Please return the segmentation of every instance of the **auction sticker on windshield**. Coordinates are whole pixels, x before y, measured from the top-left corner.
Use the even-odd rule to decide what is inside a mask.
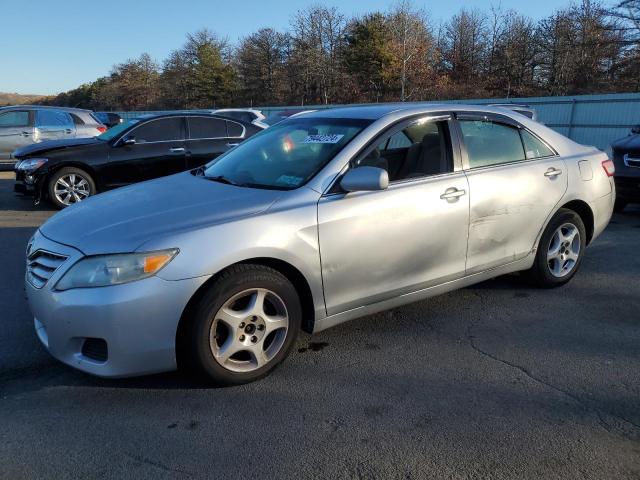
[[[327,134],[325,135],[308,135],[302,143],[309,144],[318,144],[316,143],[325,144],[335,144],[339,142],[344,136],[343,134]]]

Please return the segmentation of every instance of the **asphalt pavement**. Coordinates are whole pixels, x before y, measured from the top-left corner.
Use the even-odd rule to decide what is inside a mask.
[[[499,479],[640,478],[640,207],[615,216],[606,231],[587,251],[581,270],[569,285],[555,290],[531,289],[516,274],[383,313],[359,319],[311,337],[304,335],[286,362],[265,380],[239,387],[213,389],[174,373],[124,380],[101,380],[71,369],[52,359],[37,340],[23,292],[24,252],[28,238],[53,212],[46,204],[38,206],[12,193],[12,174],[0,172],[0,478],[86,479],[91,478],[212,478]]]

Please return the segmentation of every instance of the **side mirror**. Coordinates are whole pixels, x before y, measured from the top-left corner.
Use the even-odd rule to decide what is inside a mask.
[[[133,136],[126,136],[121,140],[120,145],[132,145],[136,144],[135,137]]]
[[[345,174],[340,183],[341,187],[347,192],[368,191],[377,191],[387,189],[389,182],[388,174],[386,170],[380,168],[368,166],[363,166],[351,169]]]
[[[631,133],[634,134],[640,134],[640,125],[636,125],[631,128]]]

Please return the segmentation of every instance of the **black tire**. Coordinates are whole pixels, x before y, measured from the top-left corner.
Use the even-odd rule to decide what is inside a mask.
[[[74,198],[80,198],[82,200],[96,194],[96,188],[95,183],[91,176],[84,170],[74,167],[64,167],[53,173],[49,178],[47,182],[47,191],[49,200],[53,205],[59,209],[65,208],[71,204],[78,202]],[[76,193],[77,197],[71,196],[69,204],[66,204],[57,197],[55,191],[55,186],[59,179],[70,175],[74,175],[85,180],[88,187],[83,189],[88,192],[88,196],[83,193]]]
[[[188,365],[204,375],[216,385],[223,386],[238,385],[258,380],[266,376],[285,359],[295,342],[300,330],[302,315],[300,300],[295,289],[288,279],[274,269],[261,265],[239,264],[229,268],[219,276],[203,295],[194,309],[187,333],[185,354]],[[285,307],[288,318],[288,328],[282,334],[284,340],[280,339],[279,349],[265,364],[250,371],[233,371],[228,368],[229,362],[237,362],[233,356],[246,354],[253,359],[248,352],[240,351],[227,360],[224,367],[215,357],[210,342],[210,335],[214,320],[223,305],[236,296],[252,289],[265,289],[275,294]],[[239,339],[245,331],[239,328],[233,331],[225,323],[226,335],[239,335],[231,340]],[[270,334],[266,334],[258,343],[267,348],[268,338]],[[248,332],[247,340],[255,338]],[[217,330],[214,342],[219,342]],[[248,359],[240,359],[241,362],[250,363]],[[250,323],[246,320],[247,329]]]
[[[613,209],[615,213],[619,213],[623,212],[626,207],[628,203],[627,201],[616,199],[614,205],[614,209]]]
[[[550,221],[541,237],[537,250],[534,264],[532,268],[525,273],[532,284],[539,287],[546,288],[554,288],[565,284],[571,280],[578,270],[582,262],[584,255],[586,244],[586,230],[583,222],[580,216],[574,211],[567,209],[560,209]],[[577,260],[569,272],[559,277],[554,275],[551,270],[550,263],[547,257],[552,241],[557,230],[565,224],[572,225],[578,230],[579,236],[579,252]]]

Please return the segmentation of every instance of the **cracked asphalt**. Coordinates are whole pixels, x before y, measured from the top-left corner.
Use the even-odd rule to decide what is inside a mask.
[[[531,289],[516,276],[501,277],[476,286],[345,324],[312,337],[303,336],[287,361],[268,378],[246,386],[222,389],[207,388],[175,373],[125,380],[100,380],[71,369],[50,358],[36,339],[23,293],[23,251],[29,236],[52,212],[45,206],[33,207],[29,201],[13,195],[11,174],[0,172],[0,478],[153,478],[329,478],[568,479],[640,479],[640,207],[616,216],[604,234],[588,249],[580,272],[568,286],[553,290]]]

